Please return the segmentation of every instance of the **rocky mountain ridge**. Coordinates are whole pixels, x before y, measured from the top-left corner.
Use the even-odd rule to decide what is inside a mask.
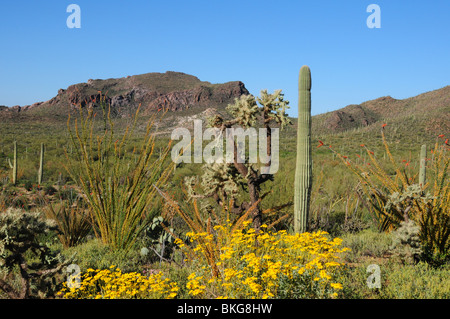
[[[234,81],[221,84],[214,84],[204,81],[200,81],[197,77],[179,72],[169,71],[165,73],[150,73],[115,79],[98,80],[90,79],[85,83],[72,84],[66,89],[59,89],[57,95],[48,101],[38,102],[31,105],[22,106],[4,107],[0,109],[5,117],[7,112],[12,116],[19,113],[40,114],[67,114],[68,110],[80,107],[85,108],[97,107],[101,98],[111,107],[112,113],[117,116],[125,116],[132,113],[139,104],[144,114],[162,109],[175,112],[192,108],[198,108],[200,112],[209,107],[223,107],[232,102],[238,97],[244,94],[250,94],[241,81]]]
[[[439,89],[427,92],[405,99],[396,99],[390,96],[386,96],[364,102],[360,104],[352,104],[334,111],[321,114],[314,116],[312,123],[313,132],[320,134],[342,132],[354,129],[370,127],[380,122],[386,123],[387,122],[396,123],[399,125],[407,125],[407,123],[414,123],[410,129],[421,130],[433,133],[445,133],[450,131],[450,85]]]

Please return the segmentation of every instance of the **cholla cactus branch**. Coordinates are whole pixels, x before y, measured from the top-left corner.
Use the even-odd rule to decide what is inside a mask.
[[[18,276],[21,284],[20,288],[15,288],[3,279],[0,279],[0,287],[11,299],[22,299],[32,297],[53,297],[55,292],[52,286],[52,282],[49,276],[61,271],[63,267],[72,262],[72,259],[66,260],[59,254],[52,251],[47,245],[39,243],[37,239],[39,235],[43,234],[56,229],[56,225],[52,221],[41,218],[39,213],[28,213],[18,209],[9,209],[0,215],[0,269],[8,275],[7,277]],[[31,254],[35,256],[33,264],[28,261]],[[12,272],[16,266],[20,271],[16,274]]]
[[[238,98],[235,98],[234,104],[228,105],[227,109],[232,116],[236,119],[238,123],[244,127],[250,127],[255,125],[257,118],[258,111],[258,107],[255,98],[251,95],[243,95]]]
[[[421,242],[419,234],[420,234],[420,227],[415,224],[411,219],[406,221],[402,221],[399,228],[393,232],[393,243],[390,248],[393,252],[393,254],[401,259],[401,261],[407,264],[411,264],[418,261],[423,251]]]
[[[262,90],[260,96],[261,97],[257,97],[257,101],[263,106],[264,112],[266,115],[264,122],[268,124],[270,121],[274,120],[277,124],[281,125],[282,128],[289,124],[292,124],[285,111],[289,108],[289,101],[284,100],[284,95],[281,90],[276,90],[273,94],[269,94],[266,90]]]

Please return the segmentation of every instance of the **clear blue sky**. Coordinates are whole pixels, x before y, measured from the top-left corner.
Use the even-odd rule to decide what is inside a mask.
[[[359,0],[271,1],[168,0],[162,1],[138,0],[119,1],[113,0],[71,0],[21,1],[0,1],[0,105],[25,105],[50,99],[57,94],[58,89],[90,79],[120,77],[151,72],[179,71],[197,76],[201,80],[216,83],[238,80],[243,81],[250,92],[257,96],[261,89],[282,89],[291,104],[290,115],[296,116],[298,71],[303,64],[310,66],[312,74],[312,114],[318,114],[386,95],[401,99],[450,85],[450,0],[421,1],[379,0],[363,1]],[[81,29],[70,29],[66,26],[67,6],[73,2],[81,7]],[[368,29],[366,7],[373,2],[381,7],[381,29]]]

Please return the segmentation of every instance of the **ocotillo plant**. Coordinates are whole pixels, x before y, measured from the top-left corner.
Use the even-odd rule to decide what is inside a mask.
[[[427,149],[425,144],[421,146],[420,160],[420,164],[419,179],[419,183],[420,187],[424,188],[426,181],[426,159]]]
[[[14,186],[15,185],[17,181],[17,143],[18,142],[14,141],[14,151],[13,160],[13,164],[11,164],[11,162],[8,157],[9,164],[11,168],[13,171],[12,176]]]
[[[70,115],[68,122],[68,131],[76,154],[71,155],[65,150],[66,161],[63,165],[70,176],[78,185],[83,192],[93,221],[97,225],[94,229],[103,242],[115,250],[129,251],[157,212],[156,199],[157,191],[154,186],[161,187],[167,183],[172,171],[172,165],[166,159],[171,147],[171,143],[164,147],[162,159],[154,156],[155,142],[154,125],[160,113],[154,115],[147,120],[146,129],[130,155],[124,151],[131,145],[138,119],[140,106],[137,110],[132,123],[118,133],[110,112],[110,105],[106,105],[106,98],[102,95],[100,102],[103,112],[105,126],[103,130],[97,125],[101,122],[95,121],[95,114],[91,108],[85,114],[83,108],[79,106],[80,116],[74,120],[74,129],[72,129]],[[132,160],[137,153],[137,162]]]
[[[40,165],[38,173],[38,184],[40,185],[42,184],[43,176],[43,171],[44,153],[44,143],[41,143],[40,163]]]
[[[298,121],[297,144],[297,153],[295,178],[294,209],[294,231],[298,233],[307,231],[309,214],[312,179],[311,137],[311,74],[308,66],[302,66],[299,73],[299,79],[298,90],[299,94],[298,107]]]

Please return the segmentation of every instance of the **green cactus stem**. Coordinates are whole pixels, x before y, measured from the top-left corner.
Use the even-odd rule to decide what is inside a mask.
[[[40,164],[38,172],[38,184],[41,185],[43,180],[43,173],[44,155],[44,143],[41,143],[40,163]]]
[[[308,225],[312,180],[311,135],[311,74],[308,66],[302,66],[299,73],[299,85],[298,90],[299,94],[298,107],[298,121],[297,144],[297,153],[295,179],[294,208],[294,232],[299,233],[308,231]]]
[[[420,161],[419,181],[419,184],[422,189],[425,186],[426,182],[426,162],[427,148],[425,144],[421,146]]]
[[[8,159],[9,165],[12,170],[13,170],[12,175],[12,180],[14,185],[16,185],[17,181],[17,143],[18,142],[14,141],[14,149],[13,162],[12,164],[9,158]]]

